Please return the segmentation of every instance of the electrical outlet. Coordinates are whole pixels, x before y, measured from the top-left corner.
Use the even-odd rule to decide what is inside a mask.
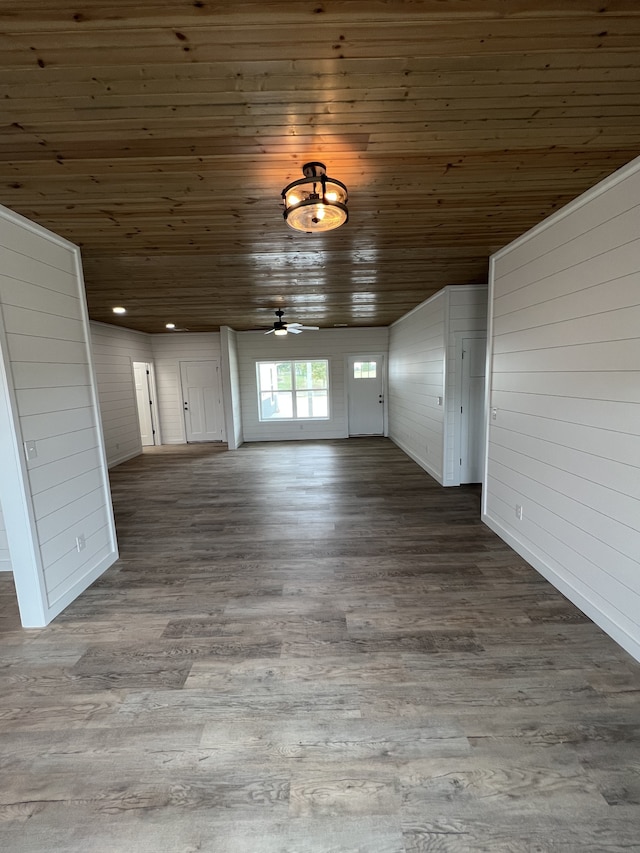
[[[497,418],[497,408],[492,408],[491,412],[491,416],[493,420],[496,420]]]
[[[86,547],[86,542],[84,534],[80,534],[80,535],[76,537],[76,548],[79,553]]]
[[[523,516],[523,510],[521,505],[516,503],[515,508],[515,513],[516,517],[518,520],[522,520]]]
[[[438,396],[437,399],[437,404],[438,406],[442,406],[443,404],[443,398],[442,396]]]

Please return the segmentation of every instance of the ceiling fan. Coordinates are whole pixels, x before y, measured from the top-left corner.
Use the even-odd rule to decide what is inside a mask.
[[[278,318],[278,320],[274,322],[272,329],[268,330],[265,334],[269,334],[274,333],[279,336],[283,336],[289,333],[298,334],[306,330],[319,330],[319,326],[306,326],[296,322],[288,323],[282,320],[284,312],[280,309],[274,312]]]

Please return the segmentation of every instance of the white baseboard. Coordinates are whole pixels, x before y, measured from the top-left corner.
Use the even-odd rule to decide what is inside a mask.
[[[574,604],[619,645],[633,657],[640,662],[640,639],[631,635],[616,622],[614,618],[604,611],[598,603],[588,597],[556,572],[554,568],[519,540],[496,519],[483,512],[481,517],[483,522],[545,578],[568,599]]]
[[[108,461],[108,467],[112,468],[124,462],[141,455],[142,451],[140,450],[135,450],[131,452],[123,455],[122,455]]]
[[[429,463],[428,461],[421,458],[397,439],[390,435],[389,437],[392,442],[432,477],[437,482],[441,485],[444,485],[442,475],[437,472]]]

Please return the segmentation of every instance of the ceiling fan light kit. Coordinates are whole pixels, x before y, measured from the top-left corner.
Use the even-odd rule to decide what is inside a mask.
[[[291,183],[283,189],[282,194],[285,209],[283,215],[287,224],[295,230],[307,233],[321,233],[338,228],[349,220],[347,207],[348,195],[347,187],[340,181],[327,176],[325,164],[315,161],[305,164],[302,168],[304,177]]]
[[[274,322],[273,328],[264,333],[267,334],[274,334],[277,336],[285,336],[290,333],[299,334],[304,331],[311,330],[319,330],[319,326],[306,326],[296,322],[288,323],[282,320],[284,312],[279,309],[275,313],[278,318],[278,320]]]

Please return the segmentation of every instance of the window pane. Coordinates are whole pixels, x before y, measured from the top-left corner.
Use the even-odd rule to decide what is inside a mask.
[[[297,391],[296,396],[297,418],[328,418],[328,396],[327,391]]]
[[[375,362],[354,362],[353,377],[355,379],[376,379],[377,363]]]
[[[261,420],[280,419],[293,418],[293,404],[291,392],[276,392],[272,393],[264,392],[261,395],[261,405],[260,416]]]
[[[296,388],[304,389],[311,387],[311,366],[309,362],[295,362],[295,378]]]
[[[285,363],[277,363],[277,386],[278,390],[292,390],[291,362]]]
[[[296,392],[296,409],[298,418],[307,418],[311,417],[310,398],[310,392],[306,391]]]
[[[315,361],[310,363],[311,371],[311,383],[308,387],[325,389],[328,388],[328,361]]]

